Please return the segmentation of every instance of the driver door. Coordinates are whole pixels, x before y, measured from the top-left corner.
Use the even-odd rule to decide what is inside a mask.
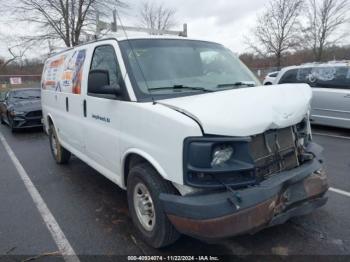
[[[101,172],[108,177],[118,183],[119,179],[116,173],[120,168],[120,149],[119,145],[120,137],[121,121],[124,116],[120,111],[120,107],[121,103],[125,103],[123,97],[119,97],[115,95],[98,95],[90,93],[88,86],[84,104],[85,108],[84,134],[86,154],[94,163]],[[109,79],[109,86],[118,85],[123,86],[122,74],[120,72],[118,60],[115,50],[116,41],[106,41],[95,46],[93,54],[91,59],[90,70],[95,70],[108,71]]]

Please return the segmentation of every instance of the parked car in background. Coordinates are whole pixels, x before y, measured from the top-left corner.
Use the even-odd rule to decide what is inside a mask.
[[[275,72],[268,73],[265,78],[263,82],[263,85],[273,85],[275,80],[279,73],[279,71],[275,71]]]
[[[13,89],[7,92],[5,96],[0,103],[0,120],[2,124],[7,124],[11,129],[13,131],[24,128],[40,127],[42,126],[41,117],[42,119],[41,100],[41,93],[39,88],[23,88],[19,89]]]
[[[343,61],[341,62],[330,62],[322,64],[318,64],[312,63],[299,66],[295,66],[284,68],[278,76],[276,80],[276,84],[299,83],[307,83],[312,87],[313,93],[313,97],[311,105],[311,122],[315,124],[338,127],[345,128],[350,128],[350,62]]]

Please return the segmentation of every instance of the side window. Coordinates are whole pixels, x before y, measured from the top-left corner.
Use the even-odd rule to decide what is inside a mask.
[[[310,67],[306,68],[292,69],[284,73],[279,82],[279,84],[288,83],[308,83],[311,87],[326,88],[334,88],[349,89],[350,83],[350,70],[348,67],[344,67],[324,66],[320,66],[316,67]]]
[[[312,71],[313,73],[313,68],[309,67],[303,67],[296,69],[292,69],[284,73],[279,82],[279,84],[288,83],[306,83],[311,85],[312,87],[314,82],[313,80],[313,76]]]
[[[117,59],[114,48],[109,45],[105,45],[103,46],[96,47],[92,60],[91,66],[90,70],[106,70],[110,73],[109,74],[110,85],[114,85],[119,83],[120,71]]]
[[[350,85],[350,81],[349,74],[350,69],[348,67],[342,66],[323,66],[321,67],[315,67],[312,71],[309,79],[311,83],[315,86],[322,88],[332,88],[349,89]]]
[[[295,83],[299,82],[297,80],[297,75],[298,71],[297,69],[294,69],[290,70],[284,73],[279,82],[279,84],[291,83]]]

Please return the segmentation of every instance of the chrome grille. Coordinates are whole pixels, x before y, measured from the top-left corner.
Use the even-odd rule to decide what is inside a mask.
[[[250,144],[250,148],[251,154],[254,160],[256,168],[256,173],[257,177],[262,179],[280,172],[283,171],[293,169],[299,165],[297,153],[298,152],[295,143],[295,138],[292,127],[282,129],[274,130],[270,130],[264,133],[259,135],[253,136]]]

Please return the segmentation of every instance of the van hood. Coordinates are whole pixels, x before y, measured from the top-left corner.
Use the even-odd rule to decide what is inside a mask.
[[[286,84],[280,85],[261,86],[222,91],[191,96],[164,100],[158,103],[178,111],[189,116],[198,122],[201,126],[205,134],[229,136],[249,136],[259,134],[271,129],[278,129],[294,125],[302,121],[309,109],[312,96],[312,91],[309,85],[305,84]]]

